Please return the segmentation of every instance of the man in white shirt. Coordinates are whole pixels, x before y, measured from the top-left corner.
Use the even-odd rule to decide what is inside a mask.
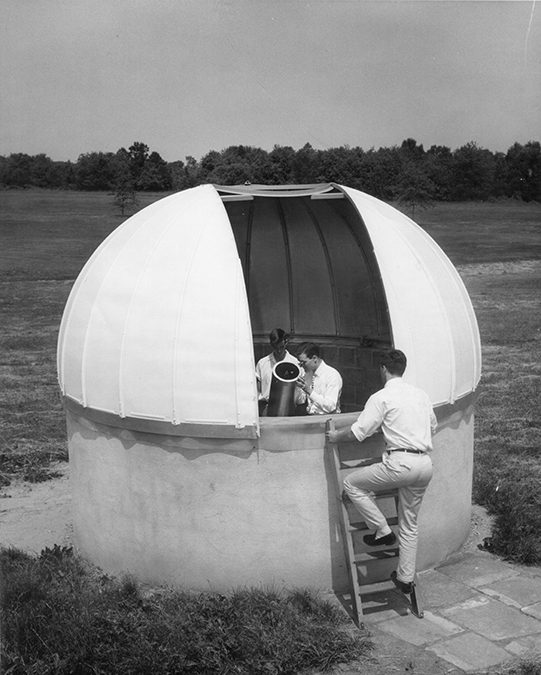
[[[289,336],[282,328],[277,328],[272,330],[269,336],[270,345],[272,350],[270,354],[259,360],[256,366],[256,378],[258,390],[259,415],[264,415],[266,410],[270,393],[272,378],[272,372],[275,365],[281,361],[285,361],[297,364],[298,359],[287,351],[287,345],[289,341]]]
[[[320,355],[319,345],[307,342],[300,345],[297,351],[298,364],[305,370],[305,375],[298,378],[297,385],[306,395],[307,411],[308,415],[336,413],[340,413],[340,399],[343,382],[339,372],[324,362]]]
[[[374,491],[398,487],[399,499],[398,518],[399,562],[398,569],[391,576],[396,586],[405,593],[411,593],[415,572],[418,537],[417,518],[423,497],[432,476],[432,462],[428,453],[432,450],[432,436],[436,430],[437,422],[430,399],[424,391],[405,382],[402,378],[407,363],[406,356],[399,350],[390,350],[381,357],[381,371],[384,387],[369,398],[363,411],[352,427],[327,433],[327,440],[333,443],[346,440],[357,440],[361,442],[380,428],[387,446],[381,462],[358,469],[349,474],[344,481],[344,489],[368,526],[376,532],[363,537],[364,541],[368,546],[388,546],[396,543],[396,537],[375,502]]]

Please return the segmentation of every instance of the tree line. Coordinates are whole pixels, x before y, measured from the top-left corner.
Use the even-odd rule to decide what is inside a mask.
[[[524,144],[515,143],[505,152],[492,152],[472,142],[454,150],[445,146],[433,145],[427,150],[414,139],[408,138],[399,146],[365,150],[359,147],[342,146],[325,150],[315,150],[309,143],[297,150],[289,146],[276,146],[269,152],[257,147],[241,145],[231,146],[221,151],[210,151],[198,161],[190,155],[183,160],[168,162],[142,142],[136,142],[127,149],[121,148],[116,152],[91,152],[80,155],[76,162],[51,160],[46,154],[31,155],[18,153],[0,157],[0,185],[9,188],[24,188],[31,187],[93,191],[177,191],[207,183],[234,185],[247,183],[276,185],[333,182],[359,189],[381,199],[408,202],[483,200],[498,198],[514,198],[526,201],[541,201],[541,147],[539,141],[530,141]]]

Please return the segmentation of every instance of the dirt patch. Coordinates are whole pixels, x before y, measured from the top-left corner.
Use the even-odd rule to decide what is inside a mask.
[[[72,538],[72,525],[71,496],[69,480],[69,467],[67,463],[60,463],[51,467],[62,476],[42,483],[30,483],[17,480],[0,492],[0,541],[2,546],[17,548],[29,553],[40,553],[44,548],[59,545],[70,545]]]
[[[479,552],[479,546],[483,546],[484,539],[491,537],[494,517],[489,515],[484,507],[479,505],[473,504],[472,509],[470,532],[468,539],[464,544],[461,550],[465,552]]]

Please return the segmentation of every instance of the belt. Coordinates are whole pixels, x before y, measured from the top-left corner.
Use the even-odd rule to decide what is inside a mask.
[[[421,450],[413,449],[393,449],[388,451],[389,453],[396,452],[403,452],[415,454],[425,454],[425,451]]]

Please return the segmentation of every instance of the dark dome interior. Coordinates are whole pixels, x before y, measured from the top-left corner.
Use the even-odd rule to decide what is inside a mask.
[[[237,188],[215,186],[221,195],[231,223],[243,268],[250,310],[256,360],[269,351],[268,338],[271,329],[279,327],[290,333],[292,353],[300,342],[311,341],[321,345],[324,359],[339,370],[345,379],[341,405],[344,411],[358,409],[372,392],[380,386],[378,370],[373,358],[374,349],[390,346],[392,341],[384,290],[371,242],[360,214],[344,193],[329,184],[316,186],[240,187],[238,194],[232,194]]]

